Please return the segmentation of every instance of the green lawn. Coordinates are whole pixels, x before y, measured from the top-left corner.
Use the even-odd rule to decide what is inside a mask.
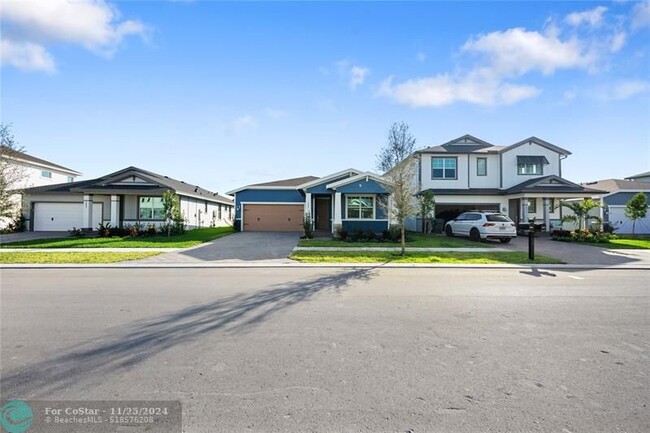
[[[74,238],[42,239],[10,243],[1,245],[2,248],[184,248],[193,246],[225,236],[235,232],[231,227],[217,227],[215,228],[205,228],[192,230],[188,230],[185,234],[170,237],[159,235],[148,237],[123,238],[119,237],[103,238]]]
[[[599,244],[614,249],[650,249],[650,238],[624,238],[614,239],[610,240],[608,244]]]
[[[435,234],[427,235],[419,233],[411,233],[407,236],[412,240],[406,243],[407,247],[451,248],[458,248],[462,247],[469,248],[488,248],[496,244],[490,242],[472,242],[465,238],[458,238]],[[314,239],[310,240],[301,240],[298,245],[302,247],[348,247],[352,248],[361,247],[400,247],[400,242],[350,242],[338,240],[326,239]]]
[[[537,255],[535,261],[529,261],[527,252],[492,252],[486,253],[464,252],[438,252],[434,253],[422,252],[410,252],[405,256],[401,256],[397,253],[376,251],[337,251],[333,252],[313,251],[295,251],[289,258],[306,263],[382,263],[386,262],[397,263],[444,263],[467,264],[562,264],[562,261],[549,257]]]
[[[126,252],[122,253],[116,252],[61,252],[0,252],[0,263],[5,264],[88,264],[111,263],[142,259],[160,254],[157,252]]]

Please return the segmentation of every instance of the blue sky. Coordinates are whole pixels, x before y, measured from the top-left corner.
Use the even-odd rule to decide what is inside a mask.
[[[468,133],[498,145],[508,145],[534,135],[574,152],[564,163],[563,176],[577,182],[633,175],[650,169],[650,2],[271,2],[159,1],[121,2],[51,0],[47,3],[9,0],[2,3],[2,123],[12,123],[14,135],[29,153],[81,171],[87,179],[133,165],[223,192],[246,184],[307,175],[324,175],[350,167],[371,171],[392,121],[407,121],[420,147],[436,145]]]

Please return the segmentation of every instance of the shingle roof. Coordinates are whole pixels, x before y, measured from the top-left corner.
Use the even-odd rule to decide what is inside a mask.
[[[644,177],[650,177],[650,171],[649,171],[642,173],[638,174],[625,178],[626,179],[634,179]]]
[[[280,187],[295,187],[314,180],[319,179],[318,177],[314,176],[305,176],[301,177],[286,179],[251,185],[248,187],[271,187],[275,186]]]
[[[11,158],[19,159],[36,164],[49,166],[53,168],[56,168],[69,173],[77,175],[81,175],[81,173],[77,171],[51,162],[40,158],[35,157],[26,153],[10,149],[4,146],[0,146],[0,150],[2,154]]]
[[[612,192],[620,190],[637,190],[650,191],[650,182],[642,182],[629,180],[617,179],[606,179],[597,181],[582,183],[582,185],[591,188],[593,188],[609,192]]]
[[[79,192],[85,189],[103,189],[110,191],[113,187],[107,184],[109,180],[131,172],[141,174],[162,186],[173,190],[178,194],[229,204],[233,202],[231,198],[220,195],[195,185],[190,184],[162,175],[135,167],[131,166],[113,173],[95,179],[59,184],[42,186],[26,189],[25,192],[29,194],[39,193],[60,192]],[[129,186],[120,186],[120,190],[129,189]]]
[[[506,194],[512,194],[530,192],[538,193],[557,192],[562,193],[569,192],[573,192],[593,194],[601,194],[605,192],[604,190],[592,188],[588,188],[574,183],[555,175],[543,176],[545,177],[534,178],[516,185],[506,190]]]

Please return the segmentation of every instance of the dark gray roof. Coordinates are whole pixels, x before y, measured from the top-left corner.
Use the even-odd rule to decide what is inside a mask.
[[[472,153],[479,152],[498,151],[501,147],[492,145],[492,144],[470,135],[467,134],[438,146],[431,146],[415,152],[418,153]]]
[[[77,175],[81,175],[81,173],[77,171],[51,162],[40,158],[35,157],[26,153],[10,149],[4,146],[0,146],[0,153],[7,156],[12,158],[21,159],[27,162],[30,162],[42,165],[46,165],[55,168]]]
[[[507,189],[505,194],[527,193],[525,192],[538,193],[554,193],[552,192],[568,193],[577,192],[575,193],[601,194],[606,191],[590,188],[586,188],[555,175],[543,176],[545,177],[534,178]]]
[[[548,142],[538,138],[532,135],[531,137],[509,146],[501,150],[502,153],[506,152],[528,143],[533,142],[541,146],[554,151],[563,155],[571,155],[571,152],[558,146],[552,144]]]
[[[77,193],[87,191],[94,191],[92,192],[104,191],[107,193],[118,191],[144,191],[148,190],[159,192],[165,189],[170,189],[181,195],[189,196],[217,202],[221,202],[225,204],[232,204],[234,200],[197,186],[162,175],[135,167],[131,166],[99,178],[76,182],[35,187],[26,189],[25,193],[29,194],[42,193]],[[110,183],[131,175],[140,175],[151,180],[159,186],[119,185],[110,185]]]
[[[249,187],[271,187],[275,186],[280,187],[295,187],[314,180],[319,179],[319,177],[313,176],[305,176],[303,177],[285,179],[263,183],[256,184],[252,185],[249,185]]]

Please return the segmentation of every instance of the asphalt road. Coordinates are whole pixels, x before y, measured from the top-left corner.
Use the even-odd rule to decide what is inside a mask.
[[[523,271],[515,269],[297,269],[93,269],[1,270],[1,399],[133,400],[140,399],[181,400],[183,407],[183,425],[186,432],[288,431],[387,432],[549,431],[558,432],[650,432],[650,343],[649,277],[647,271]]]

